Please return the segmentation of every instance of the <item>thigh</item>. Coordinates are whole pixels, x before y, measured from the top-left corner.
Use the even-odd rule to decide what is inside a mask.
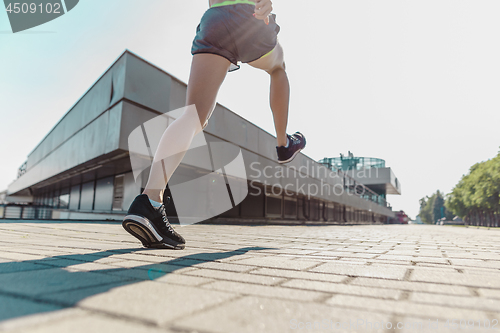
[[[195,105],[200,119],[200,123],[205,127],[208,120],[215,106],[217,95],[220,87],[224,80],[230,65],[230,61],[223,57],[218,55],[206,53],[200,53],[193,56],[190,76],[187,89],[187,96],[186,105]]]
[[[264,70],[269,73],[273,71],[278,68],[285,69],[284,52],[282,47],[278,41],[276,46],[270,54],[247,64],[252,65],[250,66]]]

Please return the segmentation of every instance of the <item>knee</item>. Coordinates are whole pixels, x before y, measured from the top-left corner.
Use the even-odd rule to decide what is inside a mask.
[[[197,107],[193,104],[192,105],[186,106],[183,111],[177,119],[181,121],[184,126],[186,126],[190,128],[193,128],[196,132],[197,133],[202,130],[202,127],[205,122],[204,118],[200,113]]]
[[[215,105],[213,105],[209,108],[199,108],[193,104],[186,109],[183,115],[187,118],[189,118],[191,123],[195,124],[196,131],[196,135],[197,134],[206,128],[209,120],[215,108]]]
[[[270,75],[274,75],[278,73],[285,72],[286,72],[286,68],[285,63],[284,61],[281,65],[278,65],[274,67],[267,71]]]
[[[285,71],[286,69],[284,57],[284,52],[282,46],[278,43],[276,47],[276,49],[274,53],[274,61],[273,61],[275,65],[273,66],[272,71],[278,70],[282,70]]]

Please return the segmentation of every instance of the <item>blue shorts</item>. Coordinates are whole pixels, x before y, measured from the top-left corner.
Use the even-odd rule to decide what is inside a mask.
[[[256,19],[253,15],[255,8],[255,4],[243,3],[236,3],[234,4],[219,6],[216,5],[206,11],[202,18],[200,23],[197,28],[197,32],[193,42],[191,53],[194,54],[207,53],[219,55],[229,60],[233,65],[229,71],[239,69],[238,62],[248,63],[259,59],[273,50],[277,44],[277,38],[280,28],[276,23],[276,15],[272,14],[269,18],[269,26],[262,20]]]

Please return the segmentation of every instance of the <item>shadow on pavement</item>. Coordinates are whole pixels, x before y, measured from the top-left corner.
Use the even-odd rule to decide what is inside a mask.
[[[246,247],[234,251],[215,253],[201,253],[189,255],[166,261],[128,268],[98,269],[105,266],[97,267],[93,270],[84,271],[66,270],[67,267],[83,264],[99,265],[95,261],[115,255],[131,253],[138,251],[149,251],[142,248],[111,250],[85,254],[64,255],[45,258],[40,260],[31,260],[19,262],[0,262],[0,321],[16,318],[23,316],[68,308],[88,297],[106,292],[113,288],[132,284],[146,280],[154,280],[180,269],[244,254],[250,251],[256,251],[268,249],[260,247]],[[143,257],[146,261],[147,254]]]

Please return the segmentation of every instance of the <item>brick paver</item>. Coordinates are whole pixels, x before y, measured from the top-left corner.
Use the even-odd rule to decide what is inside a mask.
[[[198,332],[203,333],[232,332],[500,332],[500,231],[460,227],[383,225],[363,226],[226,226],[196,225],[177,228],[189,242],[185,251],[177,251],[144,249],[117,224],[77,222],[48,223],[41,221],[1,221],[0,229],[0,331],[15,332]]]

